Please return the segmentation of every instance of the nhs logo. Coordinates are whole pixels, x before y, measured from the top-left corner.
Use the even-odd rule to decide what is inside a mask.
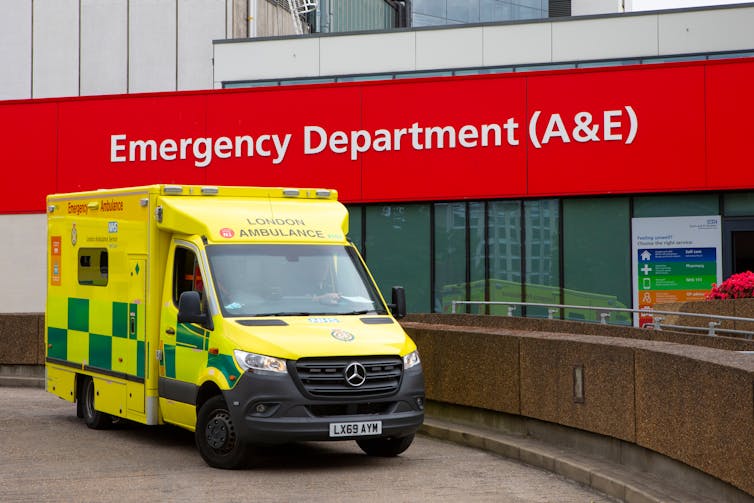
[[[108,233],[117,233],[118,231],[118,222],[116,221],[111,221],[109,222],[108,223]]]

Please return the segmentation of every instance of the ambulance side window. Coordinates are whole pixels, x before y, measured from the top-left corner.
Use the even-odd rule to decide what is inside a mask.
[[[204,295],[204,286],[198,261],[194,252],[185,248],[180,247],[176,247],[175,251],[174,270],[173,293],[173,301],[177,307],[180,294],[186,291],[197,291]]]
[[[78,252],[78,267],[77,274],[79,284],[83,285],[102,286],[107,286],[108,282],[108,253],[107,249],[99,248],[80,248]]]

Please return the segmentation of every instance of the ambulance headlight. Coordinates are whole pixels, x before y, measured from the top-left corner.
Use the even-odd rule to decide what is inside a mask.
[[[417,350],[416,350],[403,357],[404,370],[411,368],[419,364],[420,362],[419,354]]]
[[[279,374],[283,374],[287,373],[287,368],[285,360],[267,356],[251,353],[239,350],[235,350],[234,355],[239,365],[244,371],[261,372],[269,372]]]

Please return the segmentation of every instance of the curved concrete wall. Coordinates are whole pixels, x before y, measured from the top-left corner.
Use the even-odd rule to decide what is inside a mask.
[[[614,438],[662,454],[708,474],[754,496],[754,363],[754,341],[572,322],[487,316],[430,314],[409,316],[402,324],[419,346],[426,379],[427,398],[432,401],[530,418]],[[44,361],[44,314],[38,313],[0,316],[0,365],[41,365]],[[574,370],[578,366],[583,371],[583,401],[574,400]]]
[[[473,326],[480,317],[470,316],[419,315],[411,317],[402,324],[418,345],[426,375],[427,399],[436,401],[519,415],[612,437],[641,446],[679,461],[754,495],[754,437],[754,352],[752,341],[735,341],[736,349],[721,349],[648,339],[652,331],[624,328],[610,336],[520,330],[513,328],[490,328],[493,316],[483,322],[487,327]],[[574,370],[577,366],[583,371],[583,401],[574,397]],[[601,327],[608,335],[613,327]]]

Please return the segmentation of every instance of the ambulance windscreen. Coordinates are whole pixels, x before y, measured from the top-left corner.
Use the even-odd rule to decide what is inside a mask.
[[[290,316],[367,314],[388,314],[375,287],[355,253],[348,247],[340,245],[248,244],[210,245],[207,252],[216,294],[221,311],[225,317]]]

